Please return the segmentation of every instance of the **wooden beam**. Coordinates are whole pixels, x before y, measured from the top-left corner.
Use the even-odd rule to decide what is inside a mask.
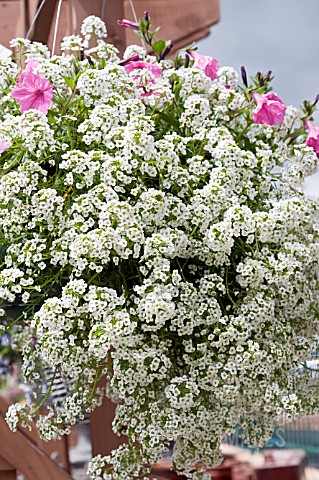
[[[14,468],[5,458],[0,455],[0,471],[2,471],[13,470]]]
[[[27,428],[21,428],[20,430],[22,434],[26,437],[35,445],[46,455],[51,458],[52,454],[54,457],[54,461],[67,472],[70,473],[70,467],[68,449],[69,451],[68,441],[69,443],[69,437],[65,435],[59,440],[54,440],[47,442],[41,439],[37,429],[35,423],[31,422],[31,431]],[[9,405],[5,399],[0,395],[0,413],[4,418]],[[1,439],[1,431],[0,433],[0,441]],[[0,454],[1,452],[1,444],[0,446]],[[1,461],[0,466],[1,468]]]
[[[106,0],[105,7],[105,14],[103,19],[107,25],[108,37],[107,41],[116,45],[121,54],[125,51],[126,45],[125,29],[117,25],[117,20],[124,18],[124,9],[123,0]],[[83,20],[90,15],[95,15],[101,17],[103,8],[103,0],[68,0],[72,5],[76,12],[76,21],[77,25],[76,30],[79,31]]]
[[[144,11],[148,10],[154,21],[154,27],[161,26],[160,35],[162,39],[174,41],[174,51],[208,35],[212,25],[220,20],[219,0],[197,0],[195,7],[193,0],[152,0],[151,4],[148,0],[134,0],[137,17],[143,16]],[[59,44],[64,36],[79,32],[82,21],[89,15],[102,16],[104,0],[63,0],[62,5],[61,16],[59,21],[56,53],[59,53]],[[133,31],[117,26],[117,20],[124,18],[134,20],[129,0],[106,0],[104,19],[108,30],[108,41],[116,45],[122,55],[127,45],[134,43],[140,44],[140,41]],[[46,43],[51,46],[56,13],[55,8],[57,2],[53,0],[47,0],[36,22],[32,39]],[[29,4],[34,4],[35,0],[29,0]]]
[[[0,434],[1,456],[18,471],[22,473],[28,480],[71,480],[70,475],[62,469],[52,460],[47,456],[36,446],[20,431],[14,432],[11,431],[2,415],[0,417]]]
[[[136,14],[138,18],[142,17],[146,9],[153,20],[153,27],[161,27],[158,37],[164,40],[170,40],[174,42],[174,50],[184,47],[206,36],[210,33],[210,27],[218,22],[220,18],[219,0],[196,0],[195,4],[193,0],[151,0],[134,0]],[[126,44],[130,44],[134,43],[139,44],[140,40],[132,30],[126,28]],[[130,20],[134,20],[129,0],[124,0],[124,17]]]
[[[124,6],[123,1],[117,0],[109,0],[106,4],[107,6],[105,16],[105,20],[108,30],[109,41],[115,45],[119,50],[121,56],[122,56],[127,45],[126,42],[126,33],[124,28],[117,25],[117,20],[120,20],[124,18]]]
[[[55,53],[60,54],[59,47],[64,36],[80,33],[80,28],[83,21],[87,16],[94,15],[101,17],[103,9],[103,0],[68,0],[62,1],[61,15],[59,21],[57,33],[57,41]],[[116,45],[122,55],[126,46],[126,33],[123,28],[117,25],[117,20],[123,18],[124,14],[124,9],[123,0],[107,0],[105,4],[105,9],[104,20],[107,26],[108,34],[108,41]],[[56,1],[52,0],[47,0],[39,15],[32,35],[32,39],[47,44],[51,47],[56,19]],[[34,0],[29,0],[29,9],[34,4]]]
[[[17,474],[15,470],[11,470],[9,471],[0,471],[0,480],[16,480],[17,478]]]
[[[8,1],[0,1],[0,44],[4,45],[5,47],[9,48],[9,41],[13,38],[25,35],[25,18],[24,5],[21,0],[12,0]]]
[[[4,457],[0,456],[0,480],[16,480],[17,476],[17,473],[14,467],[10,464],[7,461]]]
[[[56,6],[56,0],[46,0],[46,1],[42,8],[36,21],[32,35],[31,40],[41,42],[45,44],[47,43]],[[40,2],[38,2],[39,7]]]

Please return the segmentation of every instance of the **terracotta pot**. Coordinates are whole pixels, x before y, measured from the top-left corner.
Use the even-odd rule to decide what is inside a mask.
[[[164,458],[160,460],[160,462],[154,468],[152,471],[152,475],[153,475],[160,480],[160,479],[171,480],[185,480],[186,478],[187,477],[181,475],[177,475],[176,473],[171,470],[172,466],[172,463],[170,458]]]
[[[255,480],[254,470],[253,469],[249,464],[241,463],[239,464],[234,466],[233,470],[232,471],[232,480]]]
[[[234,467],[238,465],[240,463],[236,460],[232,459],[225,459],[222,464],[210,470],[209,471],[210,474],[212,479],[225,480],[231,480],[233,479],[232,474]]]
[[[209,470],[212,479],[225,480],[233,480],[232,474],[234,467],[239,465],[239,461],[232,459],[225,459],[223,463],[219,466],[213,469]],[[172,466],[170,457],[160,460],[159,464],[152,470],[152,475],[156,476],[157,475],[163,479],[172,480],[184,480],[187,478],[184,476],[178,475],[171,470]]]

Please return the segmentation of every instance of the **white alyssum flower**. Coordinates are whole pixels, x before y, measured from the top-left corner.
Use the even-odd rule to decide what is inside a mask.
[[[37,417],[39,434],[48,441],[70,432],[70,426],[100,403],[105,393],[118,404],[113,429],[129,437],[128,442],[106,457],[97,456],[88,467],[91,479],[130,480],[147,477],[147,465],[153,465],[174,440],[173,460],[176,470],[191,479],[207,479],[205,470],[220,461],[219,444],[239,426],[247,443],[260,448],[270,437],[279,414],[283,413],[290,419],[317,409],[319,391],[318,376],[306,367],[311,355],[315,353],[318,336],[319,222],[319,202],[306,196],[302,188],[305,177],[315,171],[319,160],[314,150],[305,144],[304,113],[288,106],[282,124],[262,125],[254,123],[251,90],[238,84],[238,74],[230,67],[220,67],[214,80],[184,59],[158,61],[140,46],[128,46],[122,61],[116,48],[104,42],[107,30],[101,20],[93,16],[84,21],[81,34],[63,39],[63,54],[49,58],[46,46],[17,38],[12,45],[34,65],[34,73],[47,79],[53,87],[53,103],[46,113],[31,108],[22,113],[10,92],[19,80],[17,67],[10,60],[0,61],[0,241],[0,296],[1,334],[11,328],[5,309],[6,303],[24,303],[24,311],[13,335],[13,347],[23,354],[23,374],[29,383],[42,384],[43,366],[59,372],[68,384],[69,394],[61,406]],[[6,419],[14,431],[19,421],[26,422],[38,413],[38,405],[11,405]],[[133,55],[140,57],[138,67],[128,73],[125,68]],[[265,95],[267,86],[255,78],[260,93]],[[100,377],[108,383],[105,391],[98,387]],[[161,67],[154,76],[151,67]]]

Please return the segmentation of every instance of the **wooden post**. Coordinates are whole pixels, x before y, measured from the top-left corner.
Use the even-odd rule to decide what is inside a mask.
[[[91,415],[90,423],[92,446],[92,452],[93,456],[98,454],[107,455],[113,450],[117,448],[124,442],[126,437],[120,437],[115,434],[112,429],[112,423],[115,414],[116,406],[113,402],[106,397],[104,397],[101,406],[96,408]],[[101,387],[103,384],[101,381]]]

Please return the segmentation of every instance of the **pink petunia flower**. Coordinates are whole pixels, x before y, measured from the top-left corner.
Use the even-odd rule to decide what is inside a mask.
[[[21,83],[30,73],[33,73],[33,70],[39,66],[39,63],[35,60],[30,60],[25,69],[24,70],[20,70],[17,81],[17,83]]]
[[[46,114],[53,103],[52,101],[53,95],[53,90],[52,86],[47,79],[46,79],[39,74],[34,74],[33,69],[39,64],[35,61],[30,61],[25,70],[21,71],[18,77],[17,84],[13,89],[11,93],[12,97],[16,99],[21,106],[19,111],[22,113],[28,110],[33,109],[38,110]]]
[[[151,73],[151,78],[147,80],[148,86],[156,85],[156,78],[161,77],[162,73],[162,69],[159,65],[146,62],[139,60],[135,61],[132,61],[125,65],[123,65],[125,69],[128,74],[135,70],[146,70]],[[151,86],[151,90],[146,89],[144,85],[139,85],[138,88],[143,91],[140,98],[144,98],[150,96],[154,96],[152,95],[158,96],[158,94]],[[135,80],[139,80],[139,75],[135,75]]]
[[[306,119],[305,122],[307,128],[309,132],[306,141],[306,145],[313,148],[313,149],[319,158],[319,128],[315,126],[312,122]]]
[[[257,105],[256,109],[254,110],[253,119],[254,123],[259,124],[273,125],[276,124],[282,124],[284,119],[286,108],[287,108],[280,98],[274,93],[263,94],[253,93],[251,94]]]
[[[158,65],[157,65],[142,61],[134,61],[124,66],[125,69],[128,74],[134,70],[137,69],[145,69],[149,71],[153,74],[154,78],[159,78],[162,74],[162,69],[163,68]]]
[[[7,150],[11,147],[12,143],[7,141],[7,142],[4,141],[0,139],[0,154]]]
[[[199,54],[197,51],[190,50],[189,53],[192,57],[194,61],[193,67],[198,69],[204,72],[207,76],[213,80],[217,78],[217,73],[219,66],[218,61],[212,57]]]

